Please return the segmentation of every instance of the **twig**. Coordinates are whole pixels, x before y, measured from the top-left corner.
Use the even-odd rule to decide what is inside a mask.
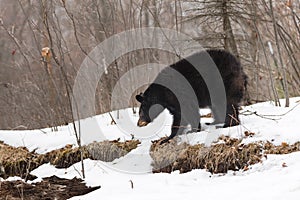
[[[255,115],[264,119],[266,119],[276,121],[280,120],[281,118],[279,119],[269,118],[273,115],[262,115],[257,113],[257,111],[253,111],[247,110],[239,114],[246,116]],[[273,116],[275,117],[274,114]]]
[[[111,125],[116,124],[117,124],[110,112],[108,112],[109,116],[110,116],[112,121],[111,120]]]
[[[239,114],[247,116],[251,115],[255,115],[262,118],[276,121],[281,119],[282,118],[278,119],[274,119],[269,117],[281,117],[286,115],[292,111],[298,106],[300,105],[300,102],[296,104],[296,105],[286,112],[281,114],[275,115],[266,115],[258,114],[257,111],[253,111],[247,110],[243,112],[242,112]]]
[[[73,165],[74,170],[78,173],[81,178],[85,178],[82,176],[82,172],[81,174],[80,171]]]
[[[247,131],[252,132],[252,131],[242,124],[240,122],[237,118],[230,114],[228,114],[231,118],[233,120],[239,123],[239,125],[240,125],[247,130]]]
[[[273,10],[273,7],[272,0],[269,0],[270,11],[269,9],[269,11],[272,19],[274,31],[275,39],[277,50],[278,55],[281,67],[283,81],[282,82],[285,98],[285,107],[289,107],[289,93],[287,85],[287,80],[286,71],[284,67],[281,51],[279,43],[278,34],[278,27]]]
[[[70,115],[72,116],[72,121],[73,127],[75,134],[76,140],[80,150],[81,164],[82,170],[82,174],[83,180],[85,177],[85,172],[84,167],[83,156],[81,140],[81,133],[80,120],[77,106],[77,102],[73,95],[72,91],[72,87],[68,79],[66,72],[63,67],[63,64],[61,64],[57,57],[53,48],[53,40],[52,35],[50,29],[48,18],[48,13],[46,9],[46,2],[42,3],[44,14],[44,21],[43,21],[46,31],[49,40],[51,53],[52,53],[52,57],[57,65],[58,65],[62,74],[65,86],[70,109],[72,113],[73,113],[74,109],[72,103],[72,96],[73,98],[75,103],[75,107],[76,113],[78,120],[78,130],[75,124],[75,114]]]
[[[132,180],[128,181],[131,183],[131,188],[134,189],[134,185]]]

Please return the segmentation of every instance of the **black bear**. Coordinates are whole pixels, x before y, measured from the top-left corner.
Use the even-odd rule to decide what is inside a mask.
[[[213,115],[215,124],[224,123],[223,127],[228,127],[240,124],[238,109],[239,104],[242,100],[246,90],[247,84],[247,77],[237,58],[230,53],[224,50],[209,50],[196,53],[169,66],[162,70],[157,76],[153,83],[151,83],[144,93],[136,95],[136,100],[141,103],[139,114],[138,126],[142,127],[153,121],[164,109],[168,109],[173,116],[173,122],[171,130],[171,135],[161,143],[166,142],[178,134],[182,134],[183,130],[189,125],[194,130],[200,129],[200,119],[199,108],[210,107]],[[219,103],[213,103],[208,85],[208,82],[217,82],[217,77],[210,77],[211,74],[210,69],[216,68],[220,77],[221,87],[217,85],[215,89],[223,88],[224,98],[219,98]],[[222,107],[224,111],[224,115],[222,118]],[[200,66],[197,70],[196,65]],[[212,68],[212,65],[217,66]]]

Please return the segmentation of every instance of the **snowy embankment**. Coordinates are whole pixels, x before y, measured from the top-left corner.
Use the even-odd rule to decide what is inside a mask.
[[[85,160],[86,184],[92,186],[101,185],[100,189],[86,195],[71,199],[121,199],[142,200],[165,199],[193,199],[197,198],[222,199],[271,199],[299,199],[300,193],[300,152],[283,155],[268,155],[261,163],[253,165],[246,171],[230,172],[226,174],[212,175],[204,170],[196,170],[183,174],[176,171],[170,174],[151,174],[151,158],[148,153],[151,143],[150,139],[144,139],[138,148],[121,158],[109,163],[99,161]],[[290,144],[300,141],[300,98],[292,98],[290,108],[276,107],[271,102],[260,103],[243,108],[241,117],[242,125],[235,127],[223,129],[215,129],[209,126],[203,126],[203,131],[182,136],[182,140],[186,140],[192,144],[201,143],[208,145],[222,135],[227,135],[231,137],[242,138],[244,143],[256,141],[270,141],[278,146],[283,142]],[[52,132],[48,129],[29,131],[0,131],[0,140],[12,146],[26,146],[30,151],[34,150],[38,153],[43,153],[63,147],[67,144],[77,144],[71,125],[64,127],[60,127],[58,132]],[[65,178],[80,177],[81,164],[77,163],[67,169],[57,169],[49,164],[45,164],[31,172],[38,177],[38,181],[43,177],[54,175]],[[96,116],[102,131],[107,139],[130,139],[131,135],[126,135],[115,125],[110,124],[111,120],[108,115]],[[156,139],[170,133],[171,117],[166,113],[167,119],[163,129],[151,140]],[[256,134],[252,137],[244,137],[245,130]],[[133,115],[132,120],[136,120],[138,115]],[[203,122],[210,119],[202,119]]]

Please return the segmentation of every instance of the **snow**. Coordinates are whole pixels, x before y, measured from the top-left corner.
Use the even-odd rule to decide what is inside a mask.
[[[71,198],[72,200],[109,199],[151,200],[160,199],[237,199],[249,200],[258,199],[299,199],[300,193],[300,152],[283,155],[270,155],[261,162],[250,167],[249,171],[240,171],[236,172],[230,171],[226,174],[213,175],[204,170],[196,170],[183,174],[176,171],[170,174],[161,173],[157,174],[151,174],[151,161],[149,150],[152,140],[170,134],[171,117],[166,110],[148,129],[137,128],[143,134],[141,138],[134,130],[129,134],[120,124],[131,121],[133,125],[136,124],[137,114],[132,114],[131,108],[119,113],[119,125],[111,125],[111,117],[106,114],[83,120],[82,124],[89,125],[91,121],[96,121],[101,128],[100,132],[104,134],[102,138],[111,140],[119,138],[122,140],[131,139],[131,133],[136,133],[134,137],[143,140],[139,147],[123,157],[108,163],[86,159],[84,161],[86,176],[85,182],[90,186],[102,186],[97,190],[86,195]],[[227,135],[231,137],[242,138],[244,143],[249,143],[255,141],[272,141],[276,146],[284,142],[292,144],[300,140],[299,128],[300,124],[300,97],[291,99],[291,106],[287,108],[283,107],[275,107],[272,102],[265,102],[245,107],[239,112],[244,113],[240,117],[243,125],[222,129],[217,129],[211,126],[203,125],[203,131],[180,136],[182,141],[187,141],[193,144],[202,143],[209,145],[221,135]],[[25,146],[30,150],[35,150],[39,153],[43,153],[72,144],[76,145],[76,139],[71,125],[67,126],[59,127],[59,132],[53,132],[49,129],[26,131],[0,131],[0,139],[11,146]],[[45,164],[31,172],[38,177],[37,181],[44,177],[54,175],[64,178],[80,177],[81,166],[79,162],[66,169],[57,169],[49,164]],[[252,137],[244,138],[244,131],[250,131],[256,134]],[[93,134],[88,134],[89,139],[98,139],[97,131],[93,130]],[[153,134],[149,136],[149,130],[156,128],[158,123],[161,127]],[[15,180],[19,177],[10,177],[9,180]],[[212,119],[202,119],[203,123]],[[114,118],[117,112],[112,112]],[[209,112],[204,109],[203,114]],[[285,162],[287,167],[282,167]]]
[[[67,144],[76,144],[76,139],[74,134],[69,130],[71,130],[69,126],[63,127],[58,127],[59,131],[57,132],[52,132],[49,128],[41,130],[21,131],[0,131],[0,141],[4,141],[5,143],[16,147],[23,146],[27,147],[31,151],[36,150],[37,153],[45,153],[63,147]]]

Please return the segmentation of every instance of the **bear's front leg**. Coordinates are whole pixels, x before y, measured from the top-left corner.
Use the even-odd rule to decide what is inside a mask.
[[[174,114],[173,119],[173,121],[171,129],[171,135],[160,143],[161,144],[168,142],[169,140],[173,138],[178,134],[182,134],[185,128],[184,126],[181,126],[180,121],[181,123],[181,118],[180,114]]]
[[[199,110],[197,106],[189,106],[181,116],[181,112],[175,113],[173,115],[173,121],[171,131],[171,135],[160,143],[162,144],[169,141],[169,140],[173,138],[177,135],[180,135],[184,133],[184,132],[188,127],[189,124],[191,126],[191,130],[188,132],[197,132],[201,127],[200,121],[200,117]]]

